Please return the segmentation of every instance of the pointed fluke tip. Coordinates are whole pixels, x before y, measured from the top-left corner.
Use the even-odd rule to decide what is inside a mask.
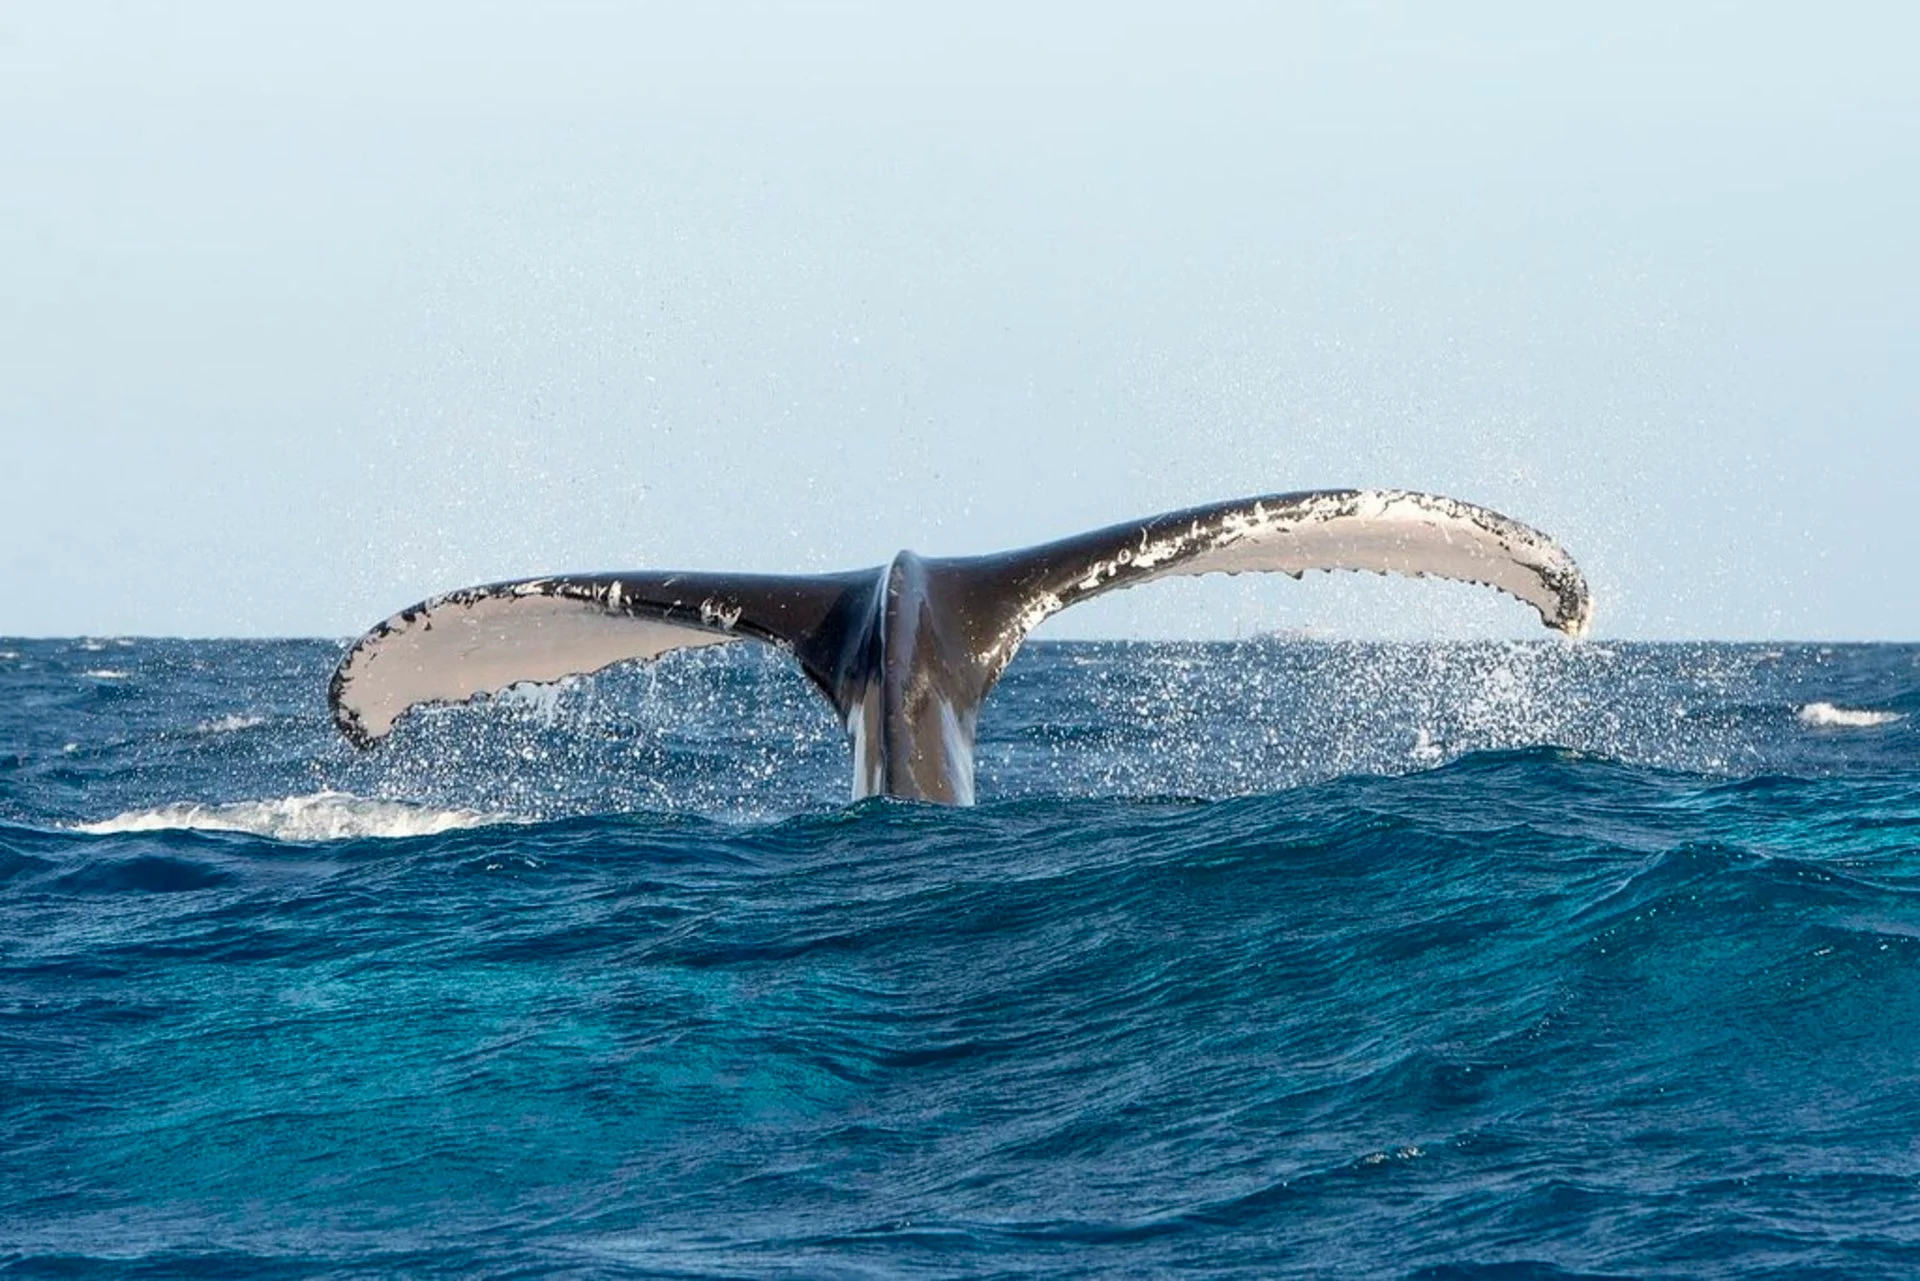
[[[1542,618],[1547,626],[1574,640],[1583,639],[1590,630],[1593,613],[1592,599],[1584,578],[1569,558],[1566,567],[1567,575],[1558,586],[1559,607],[1553,616]]]

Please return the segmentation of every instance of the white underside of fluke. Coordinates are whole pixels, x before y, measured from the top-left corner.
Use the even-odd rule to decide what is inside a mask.
[[[1447,579],[1492,587],[1535,607],[1546,624],[1577,637],[1589,623],[1585,608],[1569,617],[1555,582],[1578,571],[1560,545],[1526,526],[1457,500],[1403,491],[1380,490],[1308,496],[1298,501],[1270,504],[1255,499],[1244,512],[1229,513],[1212,526],[1196,521],[1185,530],[1151,539],[1092,566],[1077,585],[1086,592],[1153,581],[1166,576],[1254,572],[1354,571]]]
[[[725,632],[607,612],[600,602],[542,594],[489,595],[467,598],[458,592],[391,620],[375,644],[361,643],[340,669],[342,695],[367,738],[383,737],[406,709],[425,703],[457,703],[527,682],[546,682],[597,671],[620,661],[651,660],[671,651],[726,643],[737,638]]]

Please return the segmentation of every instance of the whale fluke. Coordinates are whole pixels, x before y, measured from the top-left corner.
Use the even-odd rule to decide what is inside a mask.
[[[534,578],[462,589],[431,598],[376,625],[352,647],[333,673],[329,697],[335,725],[353,743],[365,748],[387,734],[401,714],[416,705],[460,702],[525,682],[541,683],[593,672],[625,660],[651,660],[672,651],[753,638],[791,651],[817,686],[833,697],[841,638],[863,625],[876,571],[809,576],[645,572]]]
[[[1587,628],[1590,597],[1576,564],[1553,539],[1515,520],[1459,500],[1405,491],[1332,490],[1255,497],[1172,512],[1017,551],[973,557],[922,558],[903,551],[885,567],[817,576],[638,572],[536,578],[463,589],[429,599],[376,626],[350,648],[333,674],[329,698],[335,725],[356,746],[371,746],[411,706],[462,701],[524,682],[547,682],[677,650],[751,639],[789,651],[847,725],[855,756],[854,794],[961,803],[972,801],[974,733],[980,704],[1034,625],[1080,600],[1169,576],[1260,571],[1356,570],[1443,578],[1491,586],[1532,606],[1547,626],[1577,637]]]

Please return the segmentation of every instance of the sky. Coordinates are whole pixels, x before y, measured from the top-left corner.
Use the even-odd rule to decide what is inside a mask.
[[[1481,501],[1558,536],[1588,573],[1601,637],[1920,640],[1920,74],[1920,6],[1901,4],[897,4],[100,3],[0,0],[0,634],[348,635],[435,591],[528,574],[649,568],[809,571],[879,565],[904,546],[932,555],[1000,550],[1211,499],[1310,488],[1386,484]],[[1325,578],[1165,583],[1068,611],[1042,635],[1231,636],[1278,629],[1386,637],[1538,635],[1523,607],[1465,586]]]

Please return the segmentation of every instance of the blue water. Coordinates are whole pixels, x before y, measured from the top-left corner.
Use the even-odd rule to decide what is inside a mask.
[[[1920,1269],[1920,646],[1032,645],[982,720],[980,808],[843,802],[851,773],[830,714],[789,667],[747,652],[707,654],[416,718],[366,757],[332,736],[322,702],[333,642],[0,641],[0,1272],[22,1275],[949,1276],[953,1275],[1908,1276]]]

